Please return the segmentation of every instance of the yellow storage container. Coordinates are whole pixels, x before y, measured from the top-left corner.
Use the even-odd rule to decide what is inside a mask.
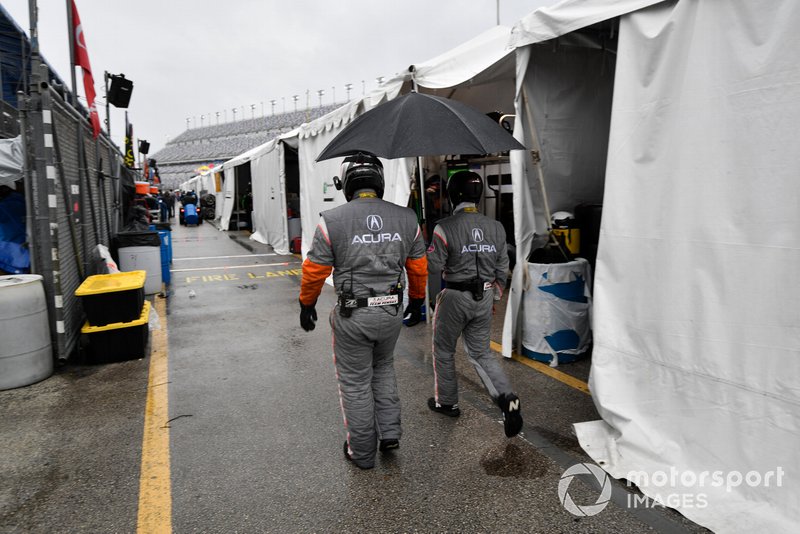
[[[90,353],[94,362],[101,362],[121,361],[146,357],[145,353],[149,336],[148,322],[151,305],[150,301],[144,301],[139,317],[134,321],[110,324],[103,326],[91,326],[87,320],[80,332],[88,336]]]
[[[146,277],[146,270],[134,271],[88,276],[75,292],[76,296],[80,297],[89,322],[93,326],[102,326],[115,323],[123,323],[136,320],[141,314],[144,301],[144,288]]]
[[[571,254],[576,255],[580,253],[580,229],[572,227],[560,227],[552,229],[552,233],[565,245]]]

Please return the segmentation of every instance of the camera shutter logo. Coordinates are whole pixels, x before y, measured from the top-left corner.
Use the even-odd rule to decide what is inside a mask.
[[[370,231],[375,232],[382,230],[383,224],[382,218],[378,215],[369,215],[366,220],[367,226]]]
[[[472,238],[474,242],[482,242],[484,239],[483,231],[479,228],[473,228],[472,231]]]
[[[601,512],[607,505],[611,497],[612,491],[612,487],[610,479],[606,473],[600,467],[593,464],[581,463],[570,466],[562,475],[558,487],[558,493],[559,499],[563,507],[572,514],[576,516],[583,517],[593,516]],[[573,478],[579,475],[593,475],[601,487],[601,491],[595,503],[590,505],[577,505],[568,492],[569,486]]]

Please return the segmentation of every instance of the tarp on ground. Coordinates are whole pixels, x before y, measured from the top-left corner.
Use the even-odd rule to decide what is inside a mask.
[[[695,522],[719,532],[795,532],[800,521],[800,484],[800,380],[800,285],[796,281],[800,255],[800,182],[795,178],[800,141],[795,131],[800,118],[800,5],[795,0],[704,2],[689,0],[655,1],[570,1],[531,14],[513,30],[520,60],[518,114],[524,113],[524,95],[531,104],[531,121],[518,122],[518,137],[530,140],[538,132],[545,178],[558,153],[577,163],[580,155],[563,137],[546,135],[553,118],[561,121],[560,129],[580,126],[584,119],[574,114],[543,116],[532,88],[546,86],[541,77],[551,76],[553,85],[566,84],[557,74],[566,62],[551,66],[539,57],[540,49],[563,50],[569,38],[591,37],[592,32],[576,35],[575,30],[620,16],[603,191],[603,212],[594,291],[594,344],[590,388],[602,421],[576,425],[579,441],[590,456],[614,477],[633,480],[646,495],[667,503]],[[515,163],[515,209],[518,243],[545,231],[533,162],[520,157]],[[593,189],[577,180],[576,191]],[[535,43],[563,36],[542,46]]]

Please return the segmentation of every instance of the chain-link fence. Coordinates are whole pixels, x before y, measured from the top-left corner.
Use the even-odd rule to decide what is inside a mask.
[[[122,154],[104,134],[94,140],[89,122],[45,82],[38,82],[34,81],[30,96],[22,98],[21,115],[28,161],[25,183],[29,211],[31,271],[44,277],[50,315],[53,344],[58,359],[66,361],[77,349],[84,315],[80,300],[73,294],[85,278],[96,273],[98,243],[107,246],[121,225],[121,182],[134,182],[130,171],[122,166]],[[40,76],[38,80],[47,80],[47,76]]]

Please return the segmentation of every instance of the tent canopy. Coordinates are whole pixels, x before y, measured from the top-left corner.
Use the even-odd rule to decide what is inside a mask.
[[[515,26],[512,35],[518,59],[516,136],[539,147],[548,196],[576,203],[585,195],[601,195],[603,210],[594,291],[594,347],[590,385],[602,421],[576,425],[579,441],[587,453],[615,477],[631,480],[649,497],[678,497],[680,513],[712,530],[730,532],[793,531],[800,522],[798,486],[786,482],[798,476],[800,342],[796,304],[800,299],[800,284],[792,283],[800,256],[800,190],[796,178],[796,157],[800,152],[800,139],[793,133],[800,118],[800,32],[800,7],[795,0],[777,0],[768,6],[748,0],[722,2],[569,0],[531,14]],[[536,165],[522,156],[513,163],[518,260],[524,262],[536,232],[546,231]],[[619,27],[614,51],[595,46],[578,47],[580,30],[612,22]],[[695,476],[712,472],[761,480],[725,488],[668,476],[663,485],[655,474],[674,472]],[[591,95],[579,93],[574,103],[567,98],[581,69],[606,97],[587,108]],[[523,290],[517,275],[510,297]],[[779,469],[784,473],[782,486],[775,483]],[[588,128],[597,143],[582,138]],[[772,485],[763,481],[772,472]],[[707,505],[697,507],[699,495]]]

